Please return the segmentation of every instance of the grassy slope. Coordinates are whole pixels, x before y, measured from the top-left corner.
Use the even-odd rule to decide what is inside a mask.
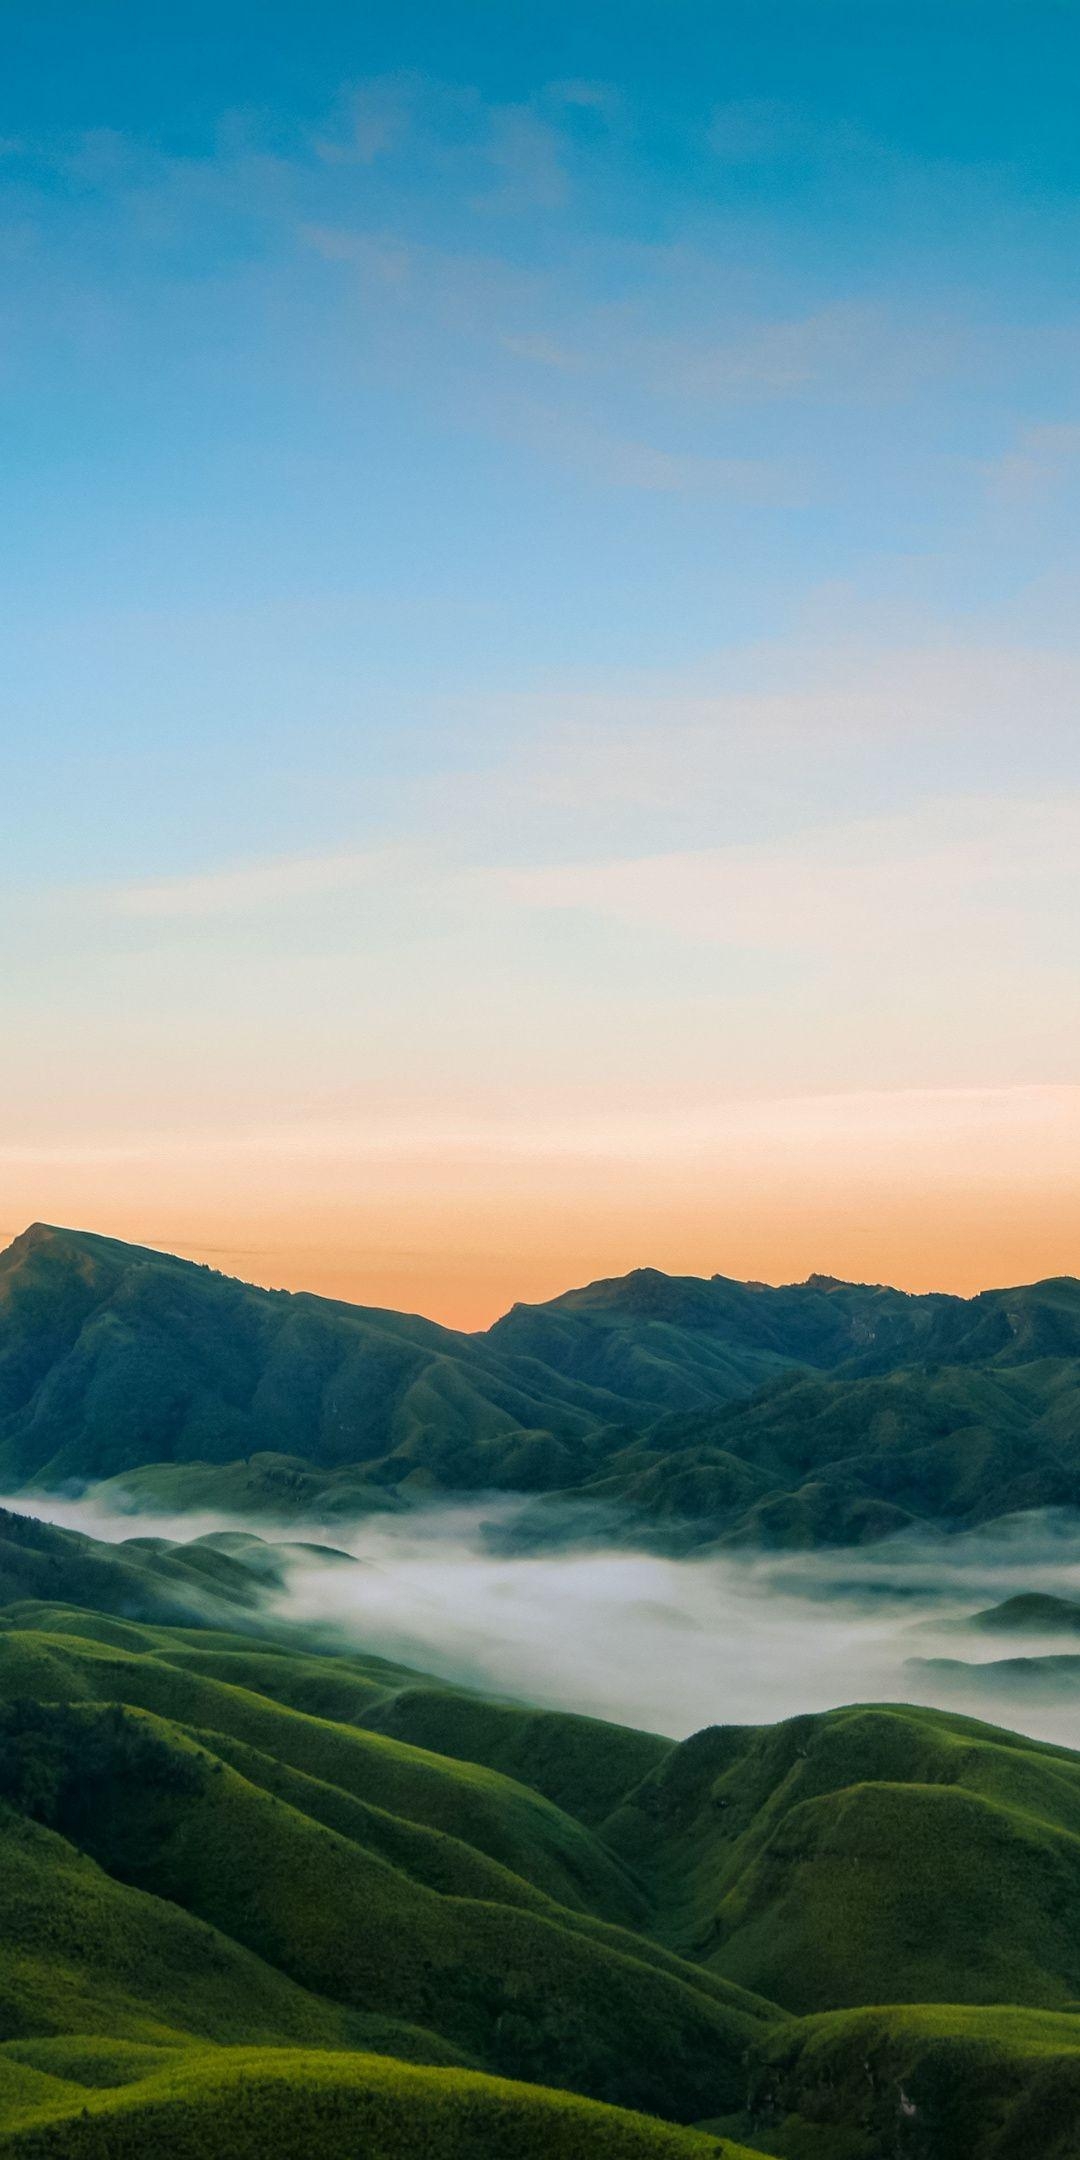
[[[413,1684],[401,1688],[361,1713],[364,1724],[392,1736],[452,1756],[484,1763],[526,1783],[587,1824],[599,1824],[613,1811],[620,1799],[668,1755],[672,1743],[661,1737],[567,1713],[523,1709],[520,1705],[491,1701],[442,1686]]]
[[[1063,2013],[1080,1999],[1080,1756],[942,1713],[873,1705],[759,1728],[717,1728],[680,1745],[457,1693],[375,1658],[320,1656],[222,1629],[161,1627],[29,1601],[0,1617],[0,1777],[22,1813],[0,1805],[0,2122],[5,2152],[80,2156],[243,2154],[273,2148],[286,2155],[425,2152],[679,2155],[703,2149],[661,2123],[633,2127],[564,2093],[539,2095],[465,2075],[476,2067],[699,2121],[790,2160],[1075,2160],[1080,2152],[1080,2019]],[[399,2059],[436,2066],[417,2079]]]
[[[197,1544],[171,1545],[166,1541],[111,1544],[0,1508],[0,1584],[5,1605],[23,1599],[78,1601],[93,1609],[168,1623],[255,1614],[262,1594],[259,1577],[239,1559]]]
[[[140,1890],[118,1883],[56,1833],[6,1809],[0,1812],[0,2031],[5,2036],[77,2032],[153,2042],[183,2034],[236,2041],[342,2045],[356,2028],[338,2006],[318,2002],[220,1933]]]
[[[537,1710],[443,1685],[385,1659],[354,1653],[317,1654],[297,1631],[274,1634],[256,1628],[245,1606],[238,1614],[223,1605],[220,1617],[243,1623],[243,1635],[204,1625],[185,1631],[171,1624],[164,1632],[137,1622],[140,1597],[123,1571],[109,1586],[114,1604],[130,1616],[116,1621],[92,1610],[22,1597],[0,1612],[0,1624],[69,1635],[135,1653],[165,1649],[170,1665],[244,1688],[321,1719],[365,1726],[423,1749],[499,1771],[527,1785],[577,1819],[594,1826],[609,1814],[618,1800],[671,1750],[670,1740],[571,1713]],[[78,1590],[84,1581],[79,1550],[91,1542],[66,1533],[72,1556],[66,1574]],[[260,1557],[280,1550],[252,1538],[257,1570],[265,1566]],[[50,1527],[10,1518],[27,1529],[47,1533]],[[115,1549],[102,1544],[93,1550],[110,1560]],[[155,1583],[145,1601],[155,1609]],[[147,1555],[147,1568],[157,1564],[156,1555]],[[65,1578],[52,1574],[51,1586]]]
[[[858,2010],[813,2017],[781,2029],[760,2051],[752,2082],[750,2105],[739,2120],[769,2151],[787,2160],[879,2160],[886,2153],[898,2160],[1075,2160],[1080,2148],[1080,2019],[1025,2009],[952,2005]]]
[[[585,1828],[528,1788],[474,1763],[460,1762],[353,1727],[291,1709],[252,1688],[206,1676],[154,1648],[138,1652],[68,1634],[51,1635],[20,1627],[0,1635],[0,1697],[32,1696],[55,1701],[110,1701],[153,1712],[175,1723],[229,1736],[410,1822],[460,1839],[559,1901],[616,1921],[634,1919],[640,1905],[624,1869]]]
[[[959,1718],[896,1706],[851,1709],[762,1729],[716,1728],[675,1750],[607,1826],[613,1844],[652,1876],[657,1923],[672,1946],[799,2012],[877,2001],[1018,2001],[1059,2007],[1080,1997],[1080,1757]]]
[[[21,2160],[138,2160],[151,2150],[159,2160],[266,2160],[315,2160],[423,2160],[436,2151],[442,2160],[493,2160],[494,2154],[513,2154],[516,2160],[728,2160],[755,2160],[742,2146],[554,2092],[467,2073],[420,2069],[370,2056],[227,2050],[200,2054],[190,2050],[156,2064],[113,2063],[114,2084],[105,2083],[102,2064],[50,2056],[47,2069],[11,2065],[24,2081],[10,2112],[4,2150]]]
[[[326,2006],[431,2032],[488,2069],[550,2081],[680,2118],[738,2100],[745,2051],[775,2012],[613,1923],[639,1902],[618,1862],[583,1827],[533,1792],[483,1767],[433,1756],[386,1738],[306,1716],[247,1690],[169,1664],[159,1646],[136,1653],[65,1635],[10,1629],[0,1639],[0,1679],[13,1701],[0,1726],[0,1748],[45,1749],[51,1820],[109,1873],[213,1927]],[[23,1709],[27,1696],[71,1707],[47,1716],[44,1742]],[[100,1699],[143,1706],[118,1728]],[[552,1883],[573,1907],[546,1894]]]
[[[782,1548],[864,1543],[919,1523],[962,1528],[1030,1508],[1075,1507],[1080,1459],[1080,1362],[1073,1356],[983,1367],[959,1365],[862,1377],[853,1371],[791,1376],[745,1401],[660,1420],[642,1434],[628,1434],[576,1488],[575,1500],[606,1508],[613,1523],[622,1510],[633,1533],[645,1539],[665,1538],[681,1550],[712,1541]],[[532,1517],[537,1538],[544,1533],[544,1502],[535,1502]]]

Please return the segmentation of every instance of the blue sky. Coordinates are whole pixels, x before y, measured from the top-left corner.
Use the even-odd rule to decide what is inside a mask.
[[[1074,5],[859,4],[420,7],[57,6],[11,7],[0,109],[5,507],[5,764],[12,803],[3,867],[10,1215],[53,1212],[210,1249],[218,1214],[244,1224],[245,1251],[354,1287],[439,1299],[451,1247],[479,1240],[477,1300],[549,1277],[562,1225],[569,1273],[650,1257],[784,1273],[824,1238],[848,1267],[872,1199],[882,1106],[907,1103],[890,1175],[923,1191],[964,1102],[999,1106],[962,1145],[971,1191],[923,1272],[963,1272],[1002,1146],[1032,1193],[1031,1134],[1060,1165],[1075,1080],[1080,260],[1079,12]],[[830,1226],[804,1161],[805,1225],[723,1211],[746,1102],[777,1105],[759,1151],[775,1161],[788,1104],[829,1098],[865,1124],[866,1170],[846,1220]],[[588,1177],[615,1158],[687,1191],[637,1216],[597,1196],[589,1244]],[[374,1199],[339,1167],[360,1132],[401,1170]],[[425,1215],[416,1148],[465,1152],[454,1190]],[[261,1231],[250,1194],[284,1150],[305,1164]],[[892,1199],[872,1264],[919,1273]],[[526,1153],[566,1205],[550,1222],[507,1166]],[[1070,1201],[1045,1241],[1047,1266],[1066,1264],[1080,1220]],[[1001,1267],[1039,1261],[1033,1200]],[[692,1172],[665,1153],[684,1116],[699,1134]],[[474,1156],[495,1107],[510,1124],[480,1176]],[[247,1152],[250,1173],[219,1202],[221,1161]],[[413,1222],[407,1245],[386,1243],[394,1211]]]

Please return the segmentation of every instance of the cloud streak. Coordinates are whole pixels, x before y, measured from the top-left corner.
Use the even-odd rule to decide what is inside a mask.
[[[1080,794],[1073,801],[1009,802],[1000,800],[933,803],[902,817],[819,827],[780,846],[747,846],[494,872],[502,899],[527,909],[583,911],[624,925],[748,949],[799,951],[830,965],[853,952],[907,954],[924,967],[933,963],[921,942],[945,931],[952,957],[979,949],[989,957],[1029,946],[1034,931],[1054,929],[1080,905]]]
[[[409,858],[405,850],[388,850],[281,858],[186,875],[141,881],[104,888],[99,897],[105,913],[137,920],[213,920],[303,906],[345,894],[363,894],[404,874]]]

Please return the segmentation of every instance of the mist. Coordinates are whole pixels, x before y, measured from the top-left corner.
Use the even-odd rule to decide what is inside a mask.
[[[374,1653],[454,1683],[683,1737],[709,1723],[760,1723],[862,1700],[932,1703],[1080,1748],[1080,1635],[980,1634],[964,1626],[970,1615],[1020,1591],[1045,1591],[1080,1602],[1080,1520],[1058,1515],[1027,1515],[977,1534],[893,1539],[872,1548],[805,1554],[672,1558],[611,1546],[523,1554],[505,1549],[519,1505],[502,1497],[470,1507],[442,1507],[345,1523],[259,1522],[258,1535],[287,1547],[262,1609],[265,1622],[299,1627],[328,1647]],[[212,1532],[252,1529],[232,1515],[120,1515],[93,1502],[21,1495],[2,1504],[110,1542],[158,1535],[182,1544]],[[347,1567],[303,1545],[346,1551],[359,1565]],[[945,1671],[925,1660],[963,1661]]]

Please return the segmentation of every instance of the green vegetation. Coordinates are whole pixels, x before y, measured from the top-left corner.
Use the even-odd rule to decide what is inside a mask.
[[[578,1487],[576,1499],[604,1509],[622,1534],[684,1550],[712,1543],[785,1549],[864,1544],[909,1528],[969,1528],[1034,1508],[1075,1508],[1080,1487],[1080,1365],[1074,1357],[1024,1364],[940,1367],[875,1375],[790,1376],[745,1401],[659,1421],[641,1435],[624,1434],[624,1445]],[[539,1538],[559,1527],[550,1501],[534,1503],[519,1535]]]
[[[532,1362],[415,1317],[252,1288],[199,1266],[106,1239],[35,1226],[0,1258],[0,1483],[12,1490],[34,1482],[51,1490],[69,1480],[108,1480],[150,1464],[232,1466],[256,1454],[267,1506],[311,1505],[312,1468],[325,1486],[337,1477],[355,1513],[360,1485],[369,1485],[375,1505],[382,1490],[420,1475],[441,1485],[503,1483],[499,1465],[539,1430],[549,1436],[548,1468],[573,1469],[573,1445],[625,1407],[613,1396],[586,1393]]]
[[[668,1277],[646,1269],[533,1307],[517,1306],[485,1334],[462,1335],[419,1318],[249,1287],[202,1267],[102,1238],[37,1225],[0,1257],[0,1487],[30,1492],[91,1483],[104,1500],[129,1509],[227,1508],[244,1520],[337,1520],[447,1495],[492,1491],[533,1497],[513,1535],[532,1544],[599,1535],[683,1552],[716,1542],[796,1548],[864,1543],[910,1525],[964,1528],[1029,1508],[1074,1507],[1080,1486],[1080,1285],[1068,1278],[974,1298],[920,1297],[818,1277],[784,1288]]]
[[[594,1833],[532,1789],[481,1765],[427,1752],[381,1734],[292,1708],[269,1691],[295,1694],[298,1669],[318,1693],[331,1663],[225,1641],[126,1625],[122,1647],[70,1614],[65,1629],[32,1628],[33,1608],[18,1606],[0,1637],[0,1794],[21,1834],[69,1841],[113,1891],[122,1886],[241,1948],[309,2007],[309,2036],[327,2028],[344,2045],[350,2020],[383,2021],[395,2051],[401,2029],[422,2035],[427,2052],[685,2120],[739,2099],[746,2050],[776,2013],[751,1995],[629,1930],[645,1901],[620,1861]],[[394,1695],[395,1669],[341,1660],[340,1679],[356,1710]],[[145,1994],[109,2029],[114,2037],[147,2038]],[[23,1956],[46,1963],[54,1929],[46,1907]],[[166,1991],[151,2025],[190,2029]]]
[[[1080,1604],[1048,1593],[1028,1592],[1014,1595],[995,1606],[976,1613],[965,1624],[980,1631],[989,1632],[1075,1635],[1080,1632]]]
[[[149,1620],[209,1622],[216,1618],[256,1626],[267,1588],[281,1584],[288,1562],[308,1548],[270,1543],[255,1537],[203,1537],[183,1543],[135,1537],[114,1545],[6,1509],[0,1509],[0,1579],[6,1603],[21,1598],[74,1601],[100,1611]]]
[[[242,1606],[237,1626],[162,1625],[79,1608],[57,1596],[0,1609],[0,2149],[24,2160],[204,2159],[439,2155],[694,2160],[772,2155],[788,2160],[1076,2159],[1080,2069],[1080,1756],[941,1712],[870,1706],[792,1720],[773,1728],[714,1728],[681,1743],[467,1694],[373,1657],[308,1651],[297,1636],[257,1634]],[[49,1551],[56,1591],[84,1583],[88,1540],[53,1547],[43,1525],[25,1524],[21,1552]],[[208,1541],[250,1583],[280,1563],[257,1539]],[[175,1547],[137,1540],[148,1582]]]
[[[402,1688],[364,1710],[363,1723],[397,1738],[450,1756],[480,1762],[528,1784],[569,1813],[592,1825],[602,1824],[623,1796],[670,1753],[670,1741],[593,1719],[488,1700],[452,1688],[414,1684]]]
[[[4,2151],[22,2160],[139,2160],[151,2150],[159,2160],[263,2160],[271,2152],[277,2160],[398,2160],[485,2160],[511,2152],[517,2160],[757,2160],[744,2146],[554,2092],[465,2072],[421,2069],[363,2054],[188,2049],[161,2055],[153,2065],[144,2059],[49,2054],[46,2068],[14,2066]],[[9,2069],[0,2050],[0,2086]]]
[[[673,1750],[606,1825],[609,1841],[653,1883],[653,1927],[673,1948],[800,2013],[870,2002],[1018,2002],[1062,2008],[1080,1996],[1080,1756],[942,1712],[872,1705],[795,1719],[773,1728],[713,1728]]]
[[[476,1694],[271,1622],[298,1548],[247,1532],[107,1544],[0,1510],[0,2151],[21,2160],[263,2160],[401,2160],[437,2152],[442,2160],[635,2160],[1080,2160],[1080,1755],[941,1711],[870,1704],[759,1728],[714,1727],[683,1743]],[[817,1279],[783,1291],[637,1275],[510,1315],[485,1337],[455,1336],[426,1322],[260,1291],[109,1241],[39,1232],[0,1262],[0,1466],[13,1482],[112,1477],[114,1490],[188,1504],[226,1494],[255,1518],[405,1506],[418,1495],[495,1487],[534,1495],[517,1537],[575,1536],[583,1519],[676,1551],[712,1542],[794,1546],[861,1541],[905,1523],[955,1528],[1028,1507],[1072,1504],[1080,1465],[1080,1294],[1068,1281],[973,1300],[919,1299]],[[1080,1654],[923,1666],[999,1693],[1080,1687]],[[1075,1635],[1080,1607],[1026,1592],[974,1618],[977,1632]],[[327,1568],[359,1564],[324,1547]]]
[[[943,1694],[970,1703],[972,1696],[981,1696],[990,1704],[1068,1703],[1080,1695],[1080,1654],[1051,1654],[974,1662],[942,1658],[906,1660],[905,1669],[914,1686],[920,1684],[938,1696]]]
[[[886,2153],[900,2160],[1073,2160],[1080,2149],[1080,2019],[1030,2010],[947,2006],[837,2012],[782,2027],[758,2055],[743,2124],[752,2124],[766,2149],[786,2160],[878,2160]]]

